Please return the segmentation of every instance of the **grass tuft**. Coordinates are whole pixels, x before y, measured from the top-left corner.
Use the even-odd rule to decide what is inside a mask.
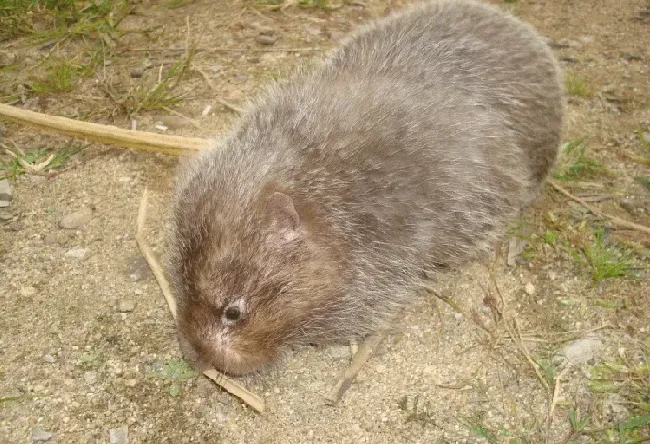
[[[553,176],[556,180],[565,181],[572,181],[581,178],[593,178],[607,173],[605,166],[586,155],[586,147],[582,140],[578,140],[565,143],[561,148],[561,156],[563,160],[562,164],[557,170],[553,172]]]
[[[630,261],[630,256],[626,253],[624,253],[614,246],[606,246],[604,229],[600,228],[594,231],[594,240],[592,245],[583,249],[585,257],[589,265],[592,279],[597,283],[605,279],[628,276],[632,268]]]
[[[582,97],[589,97],[591,94],[591,92],[583,79],[574,74],[568,74],[565,79],[565,84],[567,93],[571,95]]]
[[[49,93],[68,92],[72,91],[76,83],[79,78],[92,72],[88,65],[76,65],[68,63],[65,61],[59,61],[50,67],[47,72],[47,78],[43,80],[34,80],[28,85],[34,93]]]

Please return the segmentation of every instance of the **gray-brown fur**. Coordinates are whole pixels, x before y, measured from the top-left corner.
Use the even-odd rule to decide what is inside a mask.
[[[225,138],[182,170],[173,199],[168,269],[178,301],[178,325],[184,347],[196,359],[233,373],[248,372],[274,361],[282,346],[294,343],[336,341],[364,335],[385,326],[391,314],[407,301],[423,271],[431,271],[440,265],[458,265],[488,251],[520,210],[534,198],[555,159],[562,125],[561,76],[550,51],[530,27],[490,7],[464,1],[442,1],[423,5],[366,27],[342,46],[317,69],[270,88]],[[237,322],[226,319],[226,307],[239,308],[244,316]]]

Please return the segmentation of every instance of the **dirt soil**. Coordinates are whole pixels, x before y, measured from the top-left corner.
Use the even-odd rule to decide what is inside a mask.
[[[283,363],[271,373],[243,378],[241,383],[264,398],[268,411],[259,415],[203,377],[184,376],[173,322],[158,286],[141,257],[134,238],[138,204],[145,185],[150,191],[148,242],[162,255],[162,235],[176,158],[90,143],[54,175],[23,174],[12,180],[13,199],[0,224],[0,442],[107,443],[321,443],[552,442],[595,442],[596,437],[573,435],[568,411],[576,408],[594,430],[607,428],[638,413],[623,392],[591,390],[596,367],[608,362],[647,365],[650,342],[650,290],[647,275],[650,239],[638,231],[621,229],[548,187],[540,201],[522,219],[523,232],[505,242],[503,256],[439,276],[432,286],[438,292],[418,294],[396,331],[385,340],[337,407],[326,406],[324,398],[351,357],[348,347],[306,347],[289,351]],[[349,1],[333,11],[290,5],[283,10],[266,7],[263,2],[197,0],[172,10],[159,1],[133,1],[134,9],[117,27],[123,31],[102,54],[106,61],[91,76],[81,78],[70,92],[25,95],[15,106],[130,128],[123,102],[114,98],[142,79],[153,79],[182,57],[188,35],[201,41],[191,64],[202,72],[190,70],[173,90],[185,96],[167,111],[137,111],[131,116],[138,129],[161,132],[155,125],[161,115],[171,114],[165,133],[215,138],[237,115],[218,100],[241,106],[262,86],[335,46],[340,38],[366,20],[383,15],[407,2],[384,0]],[[650,153],[639,137],[650,131],[650,2],[646,0],[607,1],[603,0],[493,2],[534,24],[548,39],[566,71],[582,80],[588,93],[569,95],[566,141],[583,139],[592,158],[605,165],[608,173],[564,185],[607,213],[650,226],[650,194],[633,177],[650,173],[649,163],[637,161]],[[588,267],[563,249],[540,240],[550,225],[575,240],[603,225],[610,240],[631,249],[635,275],[594,283]],[[2,43],[1,49],[27,61],[38,61],[49,55],[74,56],[84,42],[40,48],[18,39]],[[9,147],[63,146],[68,140],[7,122],[3,142]],[[508,266],[504,257],[520,237],[527,241],[528,248]],[[72,214],[82,221],[70,229],[60,228],[60,222]],[[650,434],[642,425],[635,436]],[[12,76],[30,75],[18,69]]]

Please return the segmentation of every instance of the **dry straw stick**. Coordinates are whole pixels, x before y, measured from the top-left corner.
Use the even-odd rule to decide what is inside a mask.
[[[136,241],[141,251],[153,273],[162,291],[174,320],[176,319],[176,303],[171,291],[169,284],[165,277],[161,268],[145,241],[143,231],[146,220],[147,196],[148,192],[145,187],[141,200],[138,212],[136,235]],[[264,402],[260,397],[249,391],[235,381],[213,369],[203,372],[203,374],[233,395],[238,397],[253,409],[259,412],[263,412],[266,408]]]
[[[80,121],[59,116],[52,116],[18,108],[0,103],[0,119],[4,119],[18,123],[25,124],[46,131],[79,138],[84,138],[99,142],[132,149],[176,155],[190,155],[207,146],[209,141],[202,139],[158,134],[147,132],[137,132],[101,124]]]

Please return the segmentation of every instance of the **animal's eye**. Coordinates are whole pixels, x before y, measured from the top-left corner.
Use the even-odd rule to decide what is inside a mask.
[[[236,322],[240,320],[241,316],[241,312],[240,308],[235,306],[232,306],[225,309],[224,315],[225,319],[232,322]]]

